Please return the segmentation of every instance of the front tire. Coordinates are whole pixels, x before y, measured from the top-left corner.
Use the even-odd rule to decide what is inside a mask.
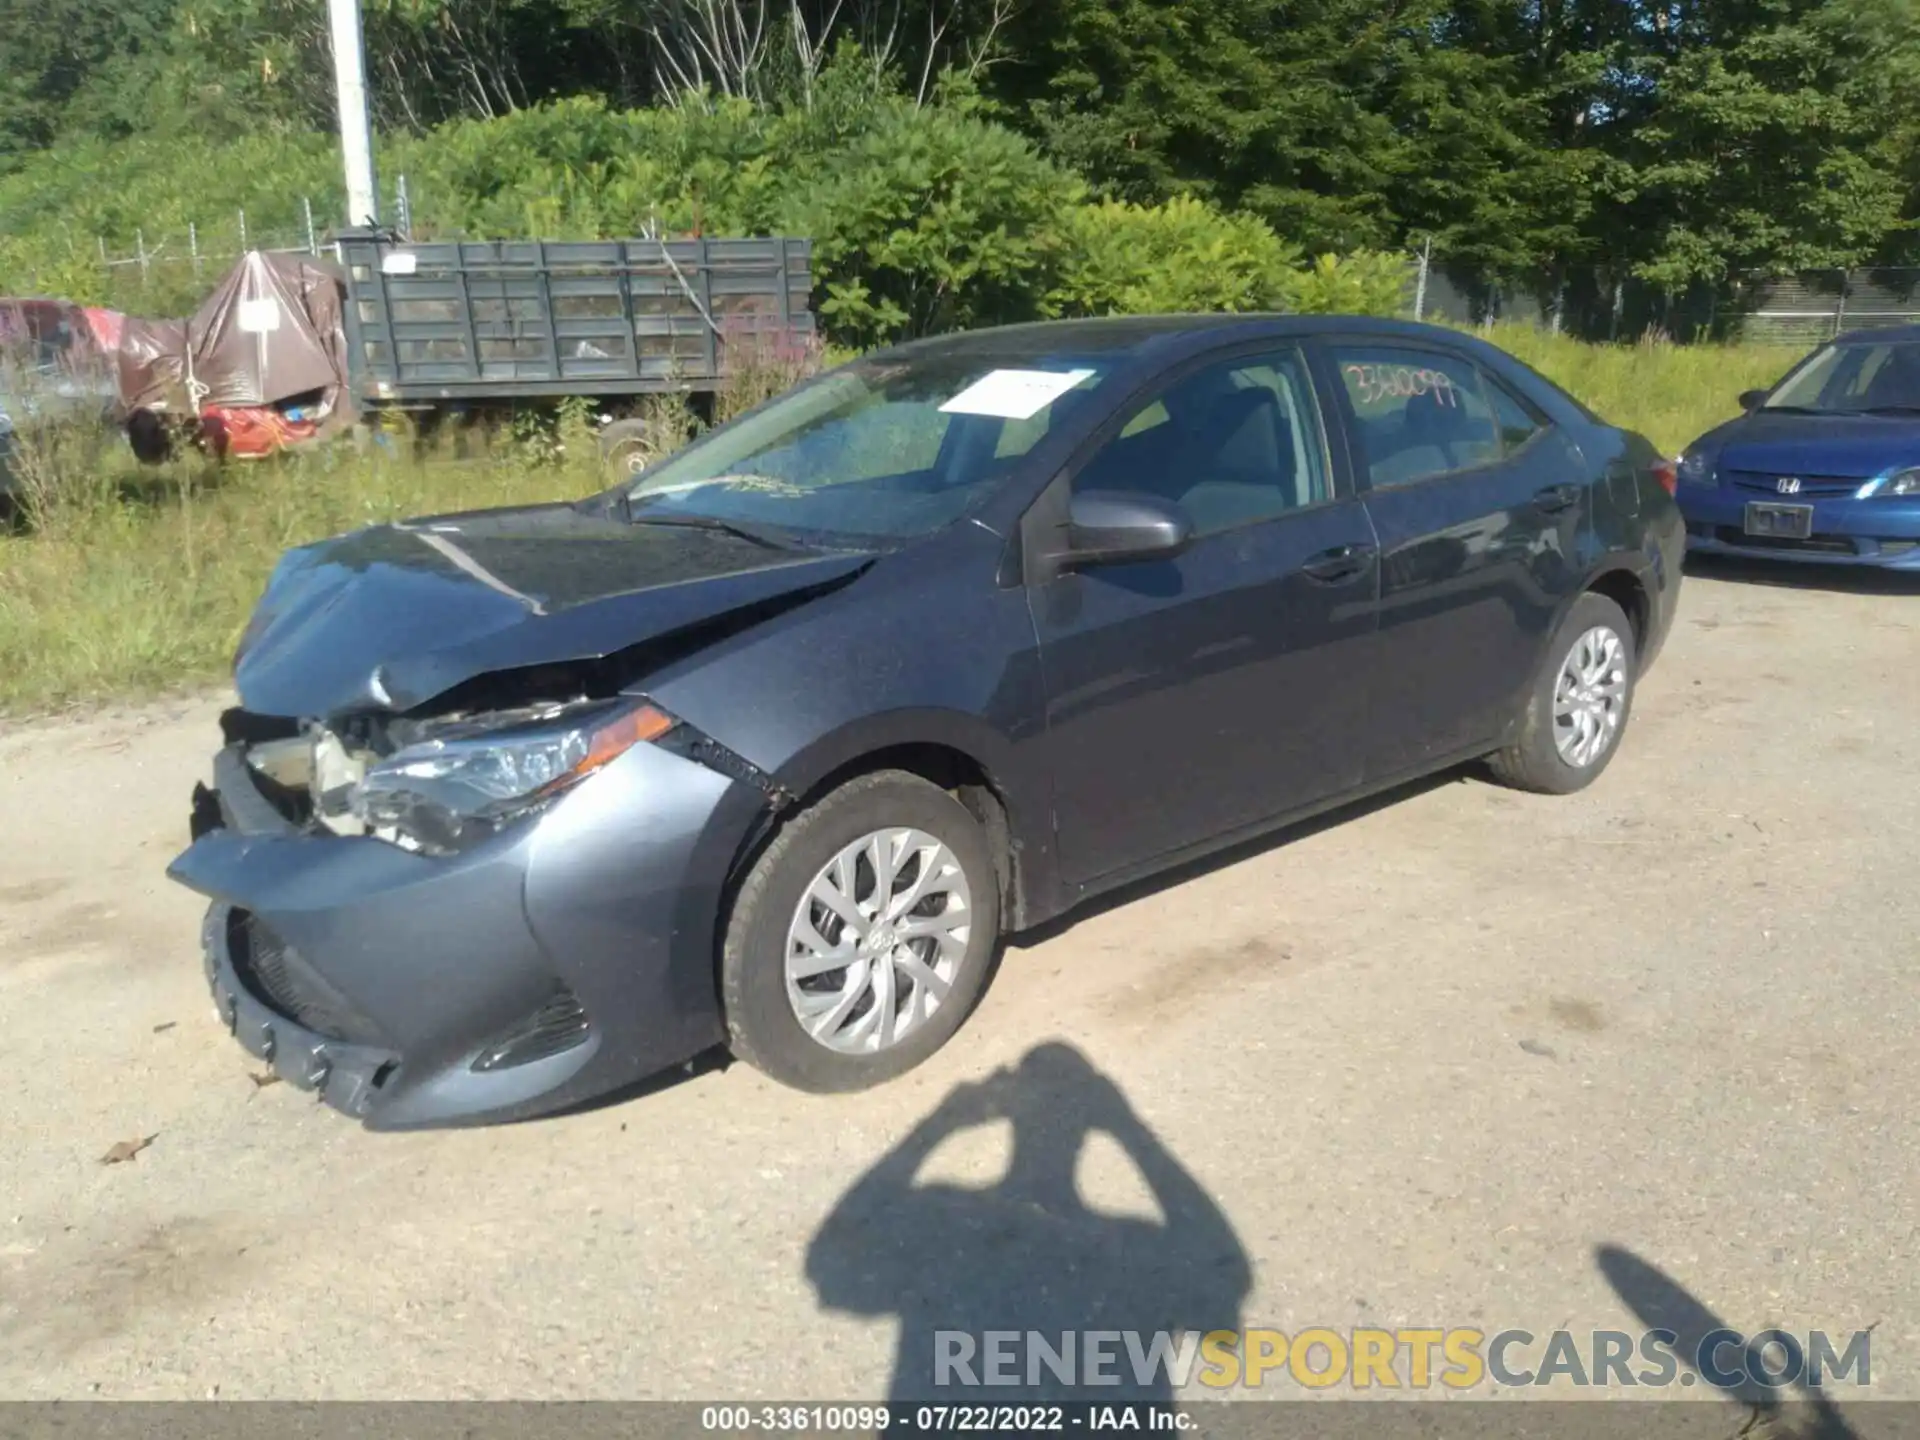
[[[853,779],[787,822],[754,864],[734,899],[719,961],[722,998],[734,1054],[782,1084],[817,1094],[869,1089],[916,1067],[943,1046],[962,1025],[984,989],[999,930],[1000,901],[997,866],[982,826],[958,799],[905,771],[885,771]]]
[[[1555,635],[1545,666],[1531,691],[1512,744],[1488,758],[1494,778],[1510,787],[1545,794],[1571,794],[1590,786],[1610,764],[1630,719],[1638,662],[1633,627],[1619,605],[1605,596],[1589,592],[1579,597]]]

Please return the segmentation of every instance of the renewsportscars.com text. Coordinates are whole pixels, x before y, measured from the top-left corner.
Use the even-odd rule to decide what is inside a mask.
[[[1703,1382],[1716,1388],[1869,1386],[1871,1333],[1809,1331],[1803,1337],[1777,1328],[1750,1337],[1726,1328],[1683,1344],[1674,1331],[1560,1330],[1540,1335],[1519,1328],[1490,1332],[1475,1328],[1309,1328],[1292,1333],[1267,1328],[1207,1333],[936,1331],[932,1376],[936,1387],[977,1388],[1059,1386],[1183,1390],[1191,1385],[1219,1389],[1288,1385],[1310,1388],[1473,1390],[1484,1386],[1597,1388],[1686,1387]]]

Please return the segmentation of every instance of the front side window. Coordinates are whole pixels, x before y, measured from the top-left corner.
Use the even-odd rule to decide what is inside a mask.
[[[810,383],[646,471],[627,492],[633,517],[708,519],[860,541],[904,539],[931,533],[971,513],[998,491],[1062,413],[1085,402],[1111,368],[1105,358],[1046,355],[936,355],[857,362]]]
[[[1116,491],[1154,496],[1181,507],[1199,536],[1317,504],[1330,496],[1317,408],[1300,355],[1292,350],[1220,362],[1181,379],[1129,414],[1117,435],[1075,473],[1075,491]]]

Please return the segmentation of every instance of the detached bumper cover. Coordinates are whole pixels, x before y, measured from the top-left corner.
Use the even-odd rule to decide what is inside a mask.
[[[269,1063],[280,1078],[318,1095],[346,1114],[364,1120],[375,1094],[400,1063],[397,1051],[355,1045],[308,1030],[254,998],[238,976],[229,940],[237,921],[235,908],[217,901],[209,908],[202,934],[204,967],[219,1019],[250,1054]]]
[[[695,1056],[724,1038],[713,976],[714,930],[728,866],[766,800],[756,788],[651,746],[638,746],[541,814],[455,858],[414,855],[379,840],[311,833],[289,822],[257,786],[238,746],[223,752],[215,768],[218,790],[197,796],[194,841],[167,873],[213,900],[203,934],[204,964],[222,1024],[281,1077],[379,1130],[525,1118],[592,1099]],[[550,1023],[557,995],[584,1013],[585,1023],[556,1031]]]

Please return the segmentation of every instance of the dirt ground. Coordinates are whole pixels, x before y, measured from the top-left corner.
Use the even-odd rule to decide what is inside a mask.
[[[1740,1330],[1872,1330],[1873,1396],[1920,1398],[1920,1058],[1914,976],[1920,953],[1920,590],[1715,570],[1690,577],[1671,646],[1645,686],[1621,757],[1596,789],[1568,801],[1519,796],[1459,775],[1147,889],[1011,948],[982,1009],[948,1052],[902,1083],[859,1098],[800,1098],[735,1066],[608,1109],[507,1129],[374,1137],[286,1086],[256,1087],[247,1059],[212,1018],[196,953],[200,903],[162,878],[214,740],[215,700],[12,728],[0,746],[0,1397],[313,1398],[451,1397],[882,1398],[925,1358],[929,1325],[1358,1326],[1627,1329],[1709,1311]],[[1035,1071],[976,1088],[1053,1040]],[[101,1163],[116,1142],[151,1140],[131,1161]],[[1070,1185],[1061,1159],[1092,1128]]]

